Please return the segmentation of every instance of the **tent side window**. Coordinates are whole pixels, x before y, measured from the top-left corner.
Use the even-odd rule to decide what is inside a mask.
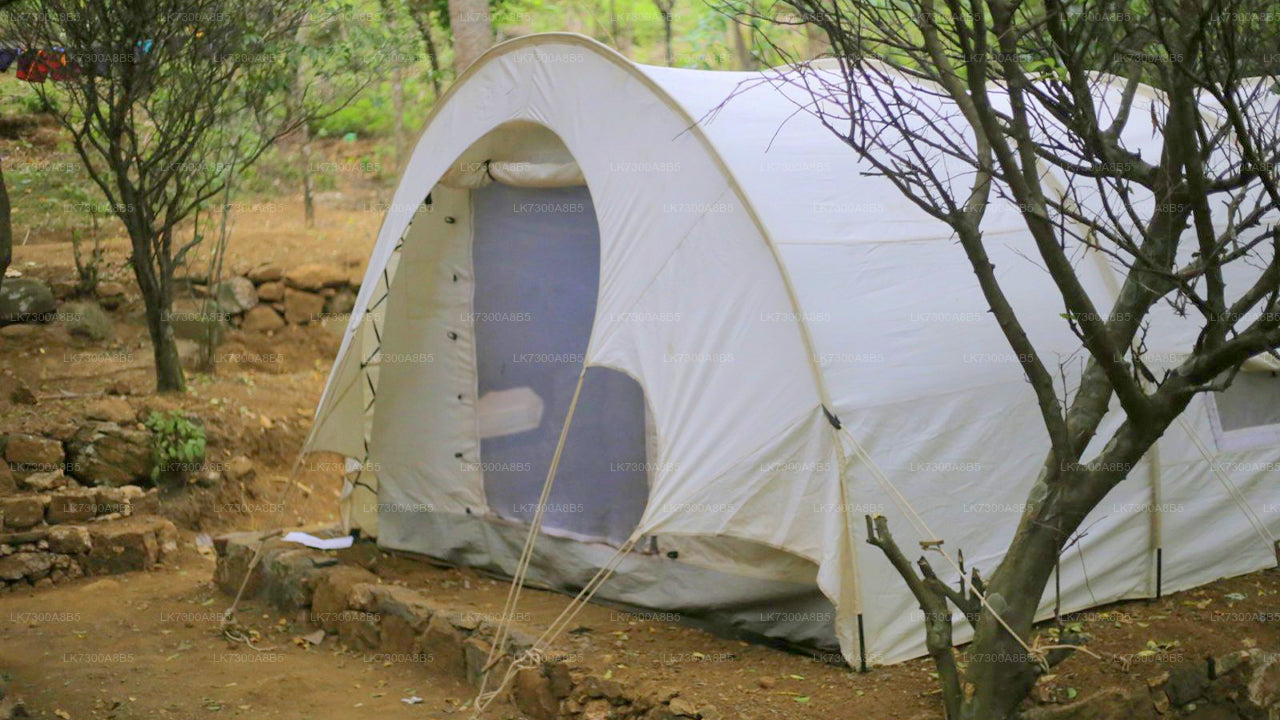
[[[1224,391],[1211,394],[1211,403],[1214,410],[1214,428],[1220,446],[1224,449],[1242,449],[1266,442],[1274,442],[1280,435],[1280,372],[1249,372],[1240,372],[1228,388]]]

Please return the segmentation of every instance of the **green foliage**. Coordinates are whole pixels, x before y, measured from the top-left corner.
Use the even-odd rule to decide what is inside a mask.
[[[152,434],[153,467],[152,480],[158,480],[162,472],[174,468],[186,468],[202,462],[205,454],[206,438],[204,428],[183,415],[180,411],[172,410],[162,413],[152,411],[145,424]]]
[[[357,98],[332,114],[312,124],[317,137],[341,137],[352,131],[361,137],[391,137],[395,124],[391,82],[386,80],[368,85],[360,93]],[[420,128],[430,110],[434,99],[426,68],[416,64],[406,70],[403,87],[405,106],[404,125],[411,136]]]

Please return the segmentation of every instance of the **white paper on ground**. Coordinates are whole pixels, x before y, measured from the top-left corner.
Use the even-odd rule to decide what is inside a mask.
[[[284,535],[283,541],[299,543],[311,548],[329,550],[347,548],[352,546],[354,538],[350,535],[335,538],[323,539],[307,533],[294,531]]]

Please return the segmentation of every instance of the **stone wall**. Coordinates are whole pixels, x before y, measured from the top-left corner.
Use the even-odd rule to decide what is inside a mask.
[[[135,516],[108,522],[43,525],[25,531],[0,533],[0,594],[22,588],[48,586],[86,575],[105,575],[152,569],[177,549],[178,531],[169,520],[153,516]]]
[[[149,493],[134,482],[144,481],[151,470],[149,436],[130,425],[90,420],[66,441],[42,435],[17,433],[0,436],[0,584],[0,593],[20,588],[46,586],[88,574],[106,574],[149,569],[177,547],[177,529],[170,521],[156,517],[135,517],[135,504]]]
[[[263,556],[246,586],[246,597],[264,599],[282,611],[299,613],[353,650],[422,662],[429,671],[448,673],[478,686],[496,628],[482,615],[444,606],[424,592],[388,583],[361,566],[342,564],[330,554],[271,539],[264,547]],[[537,667],[520,670],[508,690],[510,699],[524,715],[537,720],[674,720],[678,718],[717,720],[718,714],[713,707],[697,707],[680,696],[678,689],[642,687],[593,673],[572,653],[551,653]],[[233,596],[239,590],[258,541],[255,533],[240,533],[215,539],[218,561],[214,579],[223,591]],[[507,657],[520,654],[532,646],[534,636],[513,628]],[[501,677],[508,665],[500,662],[491,672],[491,678]]]
[[[289,269],[269,264],[256,267],[241,276],[232,276],[209,289],[193,278],[187,283],[192,289],[192,297],[175,299],[173,310],[175,333],[180,337],[199,338],[203,322],[225,323],[252,332],[274,331],[289,325],[317,324],[329,319],[344,319],[352,311],[363,277],[361,268],[325,263],[308,263]],[[216,315],[211,317],[205,310],[205,298],[215,298]]]

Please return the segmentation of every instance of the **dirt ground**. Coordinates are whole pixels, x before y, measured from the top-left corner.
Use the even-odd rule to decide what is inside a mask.
[[[253,648],[225,640],[218,630],[227,599],[209,583],[213,561],[188,552],[176,565],[151,572],[87,580],[38,592],[6,596],[0,607],[0,667],[12,675],[15,692],[24,698],[28,712],[36,718],[182,719],[230,717],[299,719],[368,716],[391,718],[447,717],[471,697],[472,691],[454,680],[425,673],[411,662],[390,656],[346,652],[329,640],[316,647],[297,642],[294,621],[251,605],[238,616],[262,635]],[[422,698],[412,706],[402,699]]]

